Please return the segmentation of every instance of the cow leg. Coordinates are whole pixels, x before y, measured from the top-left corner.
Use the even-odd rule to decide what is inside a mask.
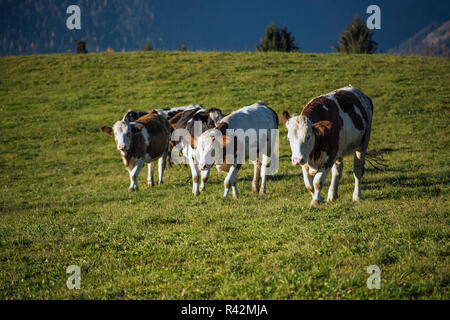
[[[266,190],[266,173],[268,165],[270,161],[270,159],[267,155],[263,155],[262,157],[261,172],[261,186],[259,192],[261,194],[265,194]]]
[[[338,197],[338,187],[340,179],[342,175],[343,167],[343,163],[342,158],[339,158],[334,164],[332,168],[332,176],[330,186],[328,192],[327,202],[328,201],[333,201],[337,199]]]
[[[303,165],[302,167],[302,171],[304,183],[306,188],[311,194],[312,195],[314,195],[313,178],[313,176],[309,174],[307,165]]]
[[[365,155],[365,151],[357,151],[355,152],[354,161],[354,171],[355,185],[353,195],[353,201],[357,201],[361,200],[361,182],[364,172]]]
[[[311,207],[313,207],[317,206],[323,201],[323,197],[320,195],[323,184],[330,169],[325,169],[325,170],[317,172],[313,179],[314,191],[314,192],[311,203]]]
[[[137,179],[138,181],[138,176],[144,164],[144,160],[140,159],[139,161],[138,159],[136,166],[131,170],[129,170],[130,178],[130,186],[128,190],[130,192],[136,191],[138,190],[138,186]]]
[[[237,190],[236,183],[237,178],[236,177],[239,169],[236,163],[231,166],[227,175],[224,182],[225,191],[224,192],[224,197],[227,197],[230,187],[232,188],[232,194],[234,199],[237,199],[239,195]]]
[[[199,186],[198,182],[199,176],[199,171],[195,163],[194,164],[194,160],[191,155],[190,157],[189,155],[189,165],[191,169],[193,183],[193,187],[192,191],[195,196],[199,195]]]
[[[153,177],[154,171],[154,167],[155,165],[153,161],[149,163],[148,164],[148,176],[147,180],[148,182],[148,186],[154,186],[154,181]]]
[[[171,153],[171,151],[168,151],[167,156],[167,161],[166,163],[169,169],[172,168]]]
[[[210,169],[206,170],[201,171],[201,180],[199,190],[201,192],[206,190],[205,187],[205,185],[209,177],[210,171]]]
[[[163,184],[163,176],[166,164],[167,152],[164,152],[163,156],[162,157],[158,159],[158,184],[161,185]]]
[[[252,192],[254,193],[258,193],[259,189],[259,179],[261,171],[261,163],[258,158],[257,160],[253,161],[254,167],[254,174],[252,184]]]
[[[174,146],[172,145],[170,141],[169,142],[166,150],[167,154],[166,160],[167,158],[166,164],[168,168],[172,168],[172,151],[174,150]]]

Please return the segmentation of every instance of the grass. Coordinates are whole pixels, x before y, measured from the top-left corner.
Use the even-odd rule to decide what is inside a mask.
[[[449,141],[450,59],[376,55],[153,52],[74,55],[43,55],[0,58],[0,299],[391,299],[449,299],[450,266],[449,261]],[[303,185],[299,168],[290,165],[290,152],[284,126],[280,135],[280,171],[268,180],[266,197],[251,194],[252,165],[245,165],[239,175],[240,200],[222,199],[224,176],[213,170],[205,193],[198,197],[192,197],[188,168],[176,167],[166,171],[164,186],[145,187],[146,169],[141,175],[139,193],[127,193],[129,180],[112,138],[99,132],[99,127],[112,124],[129,108],[144,110],[198,103],[208,107],[218,107],[228,112],[262,99],[279,113],[285,109],[298,114],[309,99],[351,83],[372,98],[375,108],[370,149],[382,151],[389,164],[387,171],[376,171],[367,165],[362,187],[364,200],[358,203],[351,202],[353,186],[352,158],[345,160],[339,200],[310,210],[310,197]],[[381,268],[381,290],[368,290],[366,267],[375,264]],[[81,290],[69,290],[66,286],[68,265],[81,266]]]

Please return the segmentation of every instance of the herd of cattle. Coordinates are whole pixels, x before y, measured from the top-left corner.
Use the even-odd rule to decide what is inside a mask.
[[[230,187],[234,198],[239,197],[236,185],[238,171],[245,161],[251,161],[254,165],[254,174],[252,184],[252,192],[264,194],[266,190],[266,182],[267,168],[277,155],[274,147],[276,138],[270,133],[278,130],[278,115],[261,101],[237,110],[226,116],[218,108],[207,109],[199,105],[194,105],[169,109],[154,109],[148,112],[137,112],[130,110],[112,127],[103,126],[100,130],[115,137],[116,143],[126,168],[129,172],[131,184],[128,191],[138,191],[138,176],[145,163],[148,163],[148,185],[154,186],[153,176],[155,163],[158,159],[158,183],[162,184],[166,161],[170,166],[172,154],[177,148],[188,162],[192,173],[193,186],[192,193],[198,195],[204,191],[211,167],[215,163],[218,171],[226,172],[224,197],[228,195]],[[305,186],[312,196],[311,206],[316,206],[324,200],[320,193],[327,175],[331,171],[332,176],[327,201],[334,201],[338,196],[338,185],[343,169],[343,156],[354,154],[354,175],[355,181],[353,200],[361,200],[361,181],[364,171],[365,156],[370,137],[373,108],[372,100],[356,88],[350,85],[313,99],[304,107],[300,115],[291,116],[288,111],[282,111],[282,120],[288,131],[288,138],[292,153],[292,165],[301,165]]]

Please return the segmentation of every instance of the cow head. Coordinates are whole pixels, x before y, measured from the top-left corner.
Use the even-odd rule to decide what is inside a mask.
[[[139,114],[131,109],[127,111],[127,112],[124,116],[122,120],[122,121],[131,122],[132,122],[138,119],[139,118]]]
[[[196,156],[198,164],[200,170],[209,170],[214,163],[215,162],[220,162],[224,159],[220,158],[223,154],[223,150],[226,146],[230,139],[230,138],[225,135],[222,135],[221,131],[215,129],[211,129],[202,133],[196,140],[192,141],[191,145],[195,147]]]
[[[304,115],[290,117],[288,111],[283,111],[282,115],[282,119],[288,131],[288,139],[290,143],[292,154],[292,165],[303,165],[309,162],[313,150],[317,140],[329,133],[331,129],[331,122],[327,121],[320,121],[314,124]]]
[[[137,130],[126,121],[118,121],[114,124],[113,128],[104,126],[99,129],[103,132],[109,135],[114,135],[117,144],[117,148],[121,153],[121,154],[126,156],[128,151],[131,149],[131,145],[132,137],[133,133]]]
[[[212,108],[208,110],[208,117],[207,126],[208,128],[215,127],[223,118],[224,117],[220,109],[214,108]]]

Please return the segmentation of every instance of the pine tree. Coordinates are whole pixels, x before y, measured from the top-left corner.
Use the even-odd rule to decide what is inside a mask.
[[[378,44],[372,40],[373,31],[367,28],[366,24],[362,21],[360,17],[356,15],[353,20],[339,37],[338,46],[333,48],[338,52],[343,53],[365,53],[370,54],[375,53]]]
[[[288,31],[286,26],[285,25],[281,31],[280,42],[280,49],[282,49],[278,51],[291,52],[297,52],[300,50],[295,42],[295,38]]]
[[[143,51],[152,51],[153,49],[153,48],[150,42],[148,40],[147,42],[144,46],[142,50]]]
[[[76,45],[76,53],[79,54],[87,53],[86,44],[86,42],[84,41],[78,41],[76,40],[74,41]]]
[[[260,44],[256,46],[256,50],[263,52],[271,51],[294,52],[298,52],[300,51],[296,43],[294,38],[285,25],[282,30],[279,30],[273,22],[271,25],[266,28],[264,36],[260,40]]]

